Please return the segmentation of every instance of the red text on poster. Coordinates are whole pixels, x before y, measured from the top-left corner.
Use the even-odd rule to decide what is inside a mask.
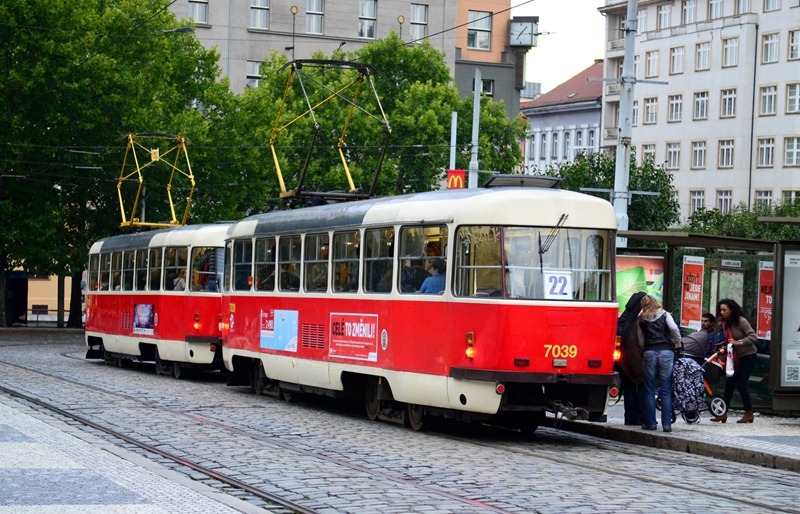
[[[680,326],[698,331],[701,327],[702,304],[703,296],[704,258],[696,256],[684,256],[681,297],[681,317]]]
[[[772,309],[773,303],[773,262],[761,261],[759,264],[758,289],[757,326],[756,330],[758,339],[771,340]]]
[[[329,356],[346,359],[360,360],[373,362],[377,362],[378,334],[378,315],[338,313],[330,313],[330,335]]]

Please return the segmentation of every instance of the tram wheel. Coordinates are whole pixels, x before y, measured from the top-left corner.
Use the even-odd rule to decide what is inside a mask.
[[[524,435],[533,435],[540,425],[545,422],[546,416],[545,412],[534,412],[520,420],[519,427],[520,432]]]
[[[172,362],[172,374],[174,378],[179,380],[186,377],[187,371],[181,364],[177,362]]]
[[[294,396],[292,392],[292,391],[283,388],[279,388],[279,397],[282,401],[289,402],[295,401],[294,400]]]
[[[368,378],[366,384],[364,393],[365,401],[365,409],[367,417],[370,421],[375,421],[378,417],[380,410],[380,401],[378,398],[378,383],[376,378]]]
[[[406,409],[404,423],[405,425],[415,431],[423,431],[427,429],[428,425],[428,416],[425,411],[425,407],[415,404],[407,404]]]
[[[717,417],[722,416],[726,414],[728,410],[724,400],[721,396],[717,395],[712,395],[708,402],[709,408],[710,413]]]
[[[103,356],[104,364],[109,365],[117,365],[116,360],[108,351],[104,350],[103,351]]]
[[[251,384],[253,391],[256,395],[261,395],[265,394],[266,390],[266,385],[267,379],[266,374],[263,368],[263,365],[259,359],[256,363],[252,372]]]
[[[155,367],[157,375],[163,375],[167,376],[171,374],[172,369],[169,361],[163,361],[160,357],[156,348],[155,355]]]

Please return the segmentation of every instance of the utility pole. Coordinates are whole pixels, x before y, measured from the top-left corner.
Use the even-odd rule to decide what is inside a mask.
[[[478,160],[479,133],[480,113],[480,105],[482,89],[482,82],[480,69],[476,67],[475,70],[473,92],[473,117],[471,158],[469,164],[468,188],[477,188],[478,180],[478,171],[479,167]]]

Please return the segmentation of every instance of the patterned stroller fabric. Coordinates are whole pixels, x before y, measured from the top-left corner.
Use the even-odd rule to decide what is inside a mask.
[[[683,413],[698,410],[704,407],[705,403],[705,388],[703,382],[703,368],[692,359],[688,358],[681,358],[674,361],[673,369],[673,408],[677,411]]]

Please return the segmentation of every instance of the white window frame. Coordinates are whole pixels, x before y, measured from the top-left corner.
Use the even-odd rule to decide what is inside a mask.
[[[709,103],[709,93],[705,91],[694,93],[693,100],[693,120],[703,120],[708,119],[709,115],[708,111]]]
[[[662,4],[657,7],[657,30],[661,30],[670,28],[671,24],[671,4]]]
[[[670,49],[670,75],[682,74],[684,71],[684,63],[685,47],[680,46],[678,47],[674,47]]]
[[[250,0],[250,13],[249,28],[253,29],[268,30],[270,21],[270,4],[269,0]]]
[[[796,60],[800,59],[800,29],[796,29],[794,30],[790,30],[788,34],[788,47],[787,60]]]
[[[757,167],[764,168],[770,168],[774,166],[775,139],[771,137],[766,138],[758,138],[758,156]]]
[[[708,0],[708,19],[710,20],[717,19],[722,17],[722,10],[723,4],[722,0]]]
[[[762,58],[761,60],[762,64],[776,63],[778,61],[779,49],[779,33],[771,33],[762,35],[762,45],[761,49],[762,53]]]
[[[644,115],[643,124],[647,125],[650,124],[656,124],[658,119],[658,101],[657,97],[650,97],[644,99]]]
[[[786,190],[782,190],[782,203],[793,203],[798,200],[800,200],[800,190],[788,190],[784,189]]]
[[[727,38],[723,40],[723,52],[722,67],[734,67],[738,65],[738,49],[739,37],[733,37],[731,38]]]
[[[682,119],[682,95],[672,95],[668,96],[668,122],[680,122]]]
[[[262,77],[260,71],[260,67],[263,62],[257,61],[252,61],[248,60],[246,63],[246,87],[251,88],[257,88],[259,84]]]
[[[795,114],[800,113],[800,81],[795,83],[787,83],[786,90],[786,105],[785,112],[788,114]]]
[[[643,144],[642,147],[642,162],[655,162],[656,154],[656,144]]]
[[[707,151],[707,145],[706,141],[692,141],[692,156],[691,169],[706,169]]]
[[[723,169],[729,169],[734,167],[735,141],[730,139],[719,140],[718,168]]]
[[[425,38],[428,34],[428,4],[417,4],[411,3],[410,28],[410,36],[412,41],[417,41]]]
[[[540,138],[540,151],[539,156],[540,160],[545,160],[547,157],[547,148],[548,150],[547,141],[547,134],[545,133],[541,133]]]
[[[725,214],[729,214],[732,210],[733,205],[732,196],[732,190],[717,190],[717,208],[721,213]]]
[[[764,0],[763,11],[766,12],[780,10],[781,6],[781,1],[779,0]]]
[[[189,0],[188,5],[188,18],[199,24],[208,24],[208,0]]]
[[[800,166],[800,136],[790,136],[784,138],[784,166],[789,167],[787,166],[795,167]]]
[[[769,85],[767,86],[762,86],[760,89],[759,114],[761,116],[767,116],[776,115],[777,111],[777,85]]]
[[[564,134],[563,151],[563,157],[565,160],[571,158],[571,132],[566,130]]]
[[[633,101],[631,117],[632,115],[632,126],[635,126],[634,127],[638,125],[639,109],[639,103],[637,99]]]
[[[680,168],[680,142],[668,142],[666,145],[666,169],[672,170],[676,170]]]
[[[637,13],[637,36],[647,31],[647,9],[640,9]]]
[[[759,207],[764,207],[768,208],[772,206],[772,190],[756,190],[755,199],[755,205]]]
[[[377,39],[377,0],[359,0],[359,20],[358,37],[362,39]]]
[[[736,115],[736,107],[737,91],[735,88],[721,89],[720,98],[720,118],[734,118]]]
[[[491,51],[492,31],[492,12],[476,11],[470,10],[469,12],[467,48],[471,50]]]
[[[736,14],[739,15],[743,14],[747,14],[751,12],[751,0],[736,0]]]
[[[306,33],[320,35],[324,34],[324,11],[325,9],[324,0],[307,0],[306,13]]]
[[[710,69],[710,42],[701,42],[696,44],[695,55],[695,71],[705,71]]]
[[[646,65],[645,76],[646,78],[657,77],[659,76],[659,50],[654,50],[646,52]]]
[[[690,205],[689,214],[691,215],[705,208],[705,192],[701,190],[690,190],[690,196],[689,207]]]
[[[696,20],[696,10],[697,4],[696,0],[683,0],[682,5],[682,23],[683,25],[694,23]]]
[[[551,160],[558,160],[559,152],[559,132],[553,132],[551,139]]]

